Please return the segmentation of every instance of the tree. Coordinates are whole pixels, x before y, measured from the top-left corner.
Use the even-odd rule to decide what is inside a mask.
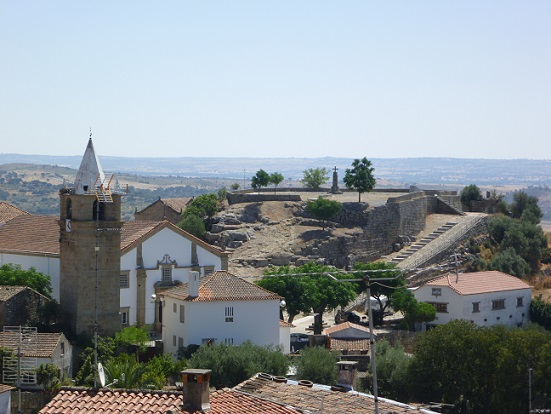
[[[206,220],[214,216],[218,210],[218,205],[217,194],[204,194],[197,197],[192,200],[183,212],[183,216],[184,220],[188,215],[194,215],[202,219],[202,220]]]
[[[281,376],[286,374],[289,364],[288,358],[278,349],[271,346],[263,346],[253,345],[249,340],[238,346],[226,345],[223,343],[216,343],[209,345],[202,345],[192,356],[188,362],[189,368],[195,368],[208,369],[212,370],[211,380],[210,384],[218,389],[225,387],[233,387],[259,372],[264,372],[269,374]]]
[[[280,183],[284,180],[284,176],[281,173],[275,172],[269,175],[269,182],[273,184],[274,184],[275,188],[277,188]]]
[[[371,167],[371,162],[365,157],[362,159],[355,159],[352,163],[352,169],[346,169],[343,181],[347,188],[356,190],[359,195],[359,202],[361,202],[361,195],[362,193],[371,191],[375,185],[376,181],[373,175],[374,168]]]
[[[517,218],[534,224],[538,224],[543,216],[543,214],[538,204],[538,198],[534,196],[530,196],[526,193],[522,191],[518,191],[513,194],[513,201],[510,206],[511,214],[512,218]]]
[[[331,351],[326,348],[315,346],[317,347],[308,347],[301,350],[297,366],[297,379],[308,380],[320,384],[333,385],[337,379],[337,369],[336,364],[339,359],[339,353]]]
[[[251,185],[253,189],[259,189],[262,187],[267,187],[270,182],[270,176],[267,172],[262,169],[261,169],[257,171],[257,173],[252,177],[251,181]]]
[[[314,334],[321,334],[323,326],[322,327],[323,314],[325,310],[333,310],[340,306],[344,307],[357,296],[357,286],[348,282],[339,282],[338,279],[346,278],[346,275],[339,275],[337,269],[333,267],[310,262],[292,269],[288,266],[282,266],[278,268],[271,268],[266,271],[263,279],[256,283],[262,287],[271,286],[279,289],[274,291],[285,298],[287,309],[290,314],[299,310],[303,312],[313,311],[315,315],[314,322]],[[286,276],[290,274],[303,274],[299,276]],[[287,281],[287,278],[293,278],[295,281]],[[333,278],[328,277],[327,273],[331,274]],[[272,281],[266,279],[277,279]]]
[[[482,201],[482,194],[480,188],[474,184],[470,184],[472,185],[467,186],[461,191],[460,198],[462,204],[466,210],[471,210],[471,201]]]
[[[378,310],[373,312],[373,316],[375,325],[381,325],[383,322],[385,311],[392,307],[393,295],[397,288],[405,286],[406,282],[404,277],[394,263],[378,262],[370,263],[356,263],[354,270],[359,272],[355,274],[356,278],[361,279],[367,274],[370,279],[370,295],[378,301]],[[367,285],[363,282],[357,285],[358,293],[366,290]],[[393,280],[377,281],[378,278],[396,278]]]
[[[409,391],[408,372],[409,366],[411,362],[411,357],[406,354],[402,346],[392,347],[386,338],[379,341],[377,341],[376,354],[378,386],[379,396],[397,400],[403,400],[404,396],[407,396]],[[370,386],[369,392],[373,392]]]
[[[106,380],[109,383],[117,382],[112,385],[115,388],[122,388],[129,389],[138,388],[142,383],[142,377],[146,370],[146,364],[141,364],[131,356],[123,353],[105,363],[104,368]]]
[[[187,364],[185,360],[174,360],[171,355],[167,354],[155,355],[151,360],[144,364],[145,368],[144,372],[140,381],[146,388],[161,389],[169,383],[174,383],[175,381],[179,381],[179,373],[185,368]]]
[[[51,298],[51,290],[50,276],[39,272],[33,267],[27,270],[22,269],[21,265],[17,265],[8,263],[0,266],[0,285],[17,286],[26,286],[40,293],[49,298]]]
[[[61,382],[61,372],[59,368],[55,365],[51,363],[46,364],[42,364],[36,369],[37,379],[38,384],[42,385],[46,391],[53,391],[59,389]]]
[[[203,220],[197,216],[193,214],[189,214],[179,223],[179,227],[196,237],[203,239],[206,233],[206,229]]]
[[[303,185],[307,188],[312,189],[319,189],[321,185],[323,185],[329,178],[329,170],[326,168],[311,168],[303,171],[303,178],[301,181]]]
[[[336,201],[327,199],[322,197],[318,197],[315,201],[308,201],[306,206],[306,210],[312,214],[315,218],[322,221],[322,229],[325,230],[325,221],[329,220],[335,216],[340,212],[342,208],[342,204]]]
[[[406,289],[398,289],[392,296],[393,309],[396,311],[400,311],[404,316],[404,320],[410,329],[414,328],[416,324],[426,322],[432,321],[436,319],[436,310],[434,306],[425,302],[419,302],[417,300],[412,292]]]
[[[230,187],[232,191],[235,191],[239,189],[240,187],[239,183],[232,183]]]
[[[222,201],[226,199],[228,192],[226,187],[221,187],[217,192],[217,199],[220,201]]]
[[[129,353],[135,350],[136,359],[139,363],[139,354],[145,352],[146,348],[146,344],[149,340],[149,335],[147,330],[143,328],[139,328],[135,326],[130,326],[125,328],[121,331],[115,334],[115,343],[125,352]]]

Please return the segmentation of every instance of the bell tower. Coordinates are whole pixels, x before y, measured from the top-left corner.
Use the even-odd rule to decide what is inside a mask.
[[[120,308],[120,293],[119,288],[120,268],[121,218],[121,195],[111,191],[111,182],[114,176],[104,174],[94,150],[91,135],[72,189],[63,187],[60,191],[60,304],[64,320],[75,334],[92,336],[96,330],[100,335],[113,335],[122,328],[119,314]]]

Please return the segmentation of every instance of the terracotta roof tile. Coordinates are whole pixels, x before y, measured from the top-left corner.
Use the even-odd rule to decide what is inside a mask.
[[[253,300],[267,300],[282,299],[279,295],[275,294],[226,271],[217,271],[210,275],[205,277],[200,281],[199,292],[199,296],[194,298],[189,296],[188,288],[188,284],[182,284],[171,289],[165,292],[164,295],[178,299],[198,302],[203,301]]]
[[[21,215],[28,215],[29,213],[14,206],[8,203],[4,202],[0,202],[0,223],[4,223],[12,219]]]
[[[286,327],[293,328],[296,326],[291,323],[287,322],[283,320],[279,320],[281,321],[279,323],[280,327]]]
[[[192,199],[193,198],[163,198],[165,199],[161,199],[164,203],[166,205],[174,210],[179,213],[186,209],[187,206]]]
[[[301,412],[332,414],[361,414],[374,412],[374,406],[373,397],[364,393],[331,391],[330,387],[316,384],[311,388],[299,385],[293,381],[283,383],[262,379],[257,376],[238,385],[234,389],[262,399],[268,401],[275,401],[293,408]],[[379,412],[398,413],[432,413],[431,411],[404,404],[387,399],[379,398]]]
[[[36,336],[30,337],[35,339],[27,342],[26,347],[25,356],[30,357],[47,358],[52,356],[56,348],[62,339],[66,337],[61,333],[36,333]],[[17,353],[17,349],[19,344],[19,334],[16,332],[0,332],[0,346],[9,349],[14,353]]]
[[[369,328],[364,326],[355,324],[347,321],[348,322],[341,323],[325,329],[323,332],[326,335],[330,335],[334,333],[349,329],[354,329],[359,331],[366,332],[369,336]]]
[[[59,226],[57,218],[52,216],[46,216],[23,214],[12,219],[0,227],[0,251],[7,252],[14,252],[34,254],[59,255]]]
[[[425,286],[444,286],[449,287],[461,295],[469,295],[493,292],[505,291],[523,289],[532,289],[529,285],[517,277],[497,271],[484,271],[482,272],[460,273],[458,277],[454,274],[448,274],[429,281]]]
[[[337,339],[329,338],[329,349],[333,350],[346,351],[368,351],[370,348],[370,339],[357,339],[353,340],[341,339]]]
[[[15,390],[16,388],[12,386],[5,384],[0,384],[0,394],[1,394],[8,391]]]

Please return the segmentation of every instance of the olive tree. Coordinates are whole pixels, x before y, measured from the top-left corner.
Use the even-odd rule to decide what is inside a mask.
[[[356,190],[359,195],[359,202],[361,202],[361,194],[370,191],[374,188],[376,181],[373,175],[374,169],[371,165],[371,162],[365,157],[361,159],[355,159],[352,163],[352,168],[346,169],[343,181],[347,188]]]

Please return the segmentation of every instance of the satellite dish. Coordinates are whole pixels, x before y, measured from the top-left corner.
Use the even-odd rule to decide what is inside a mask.
[[[100,361],[97,366],[98,374],[101,386],[104,387],[105,387],[106,380],[105,382],[105,376],[104,369]]]

